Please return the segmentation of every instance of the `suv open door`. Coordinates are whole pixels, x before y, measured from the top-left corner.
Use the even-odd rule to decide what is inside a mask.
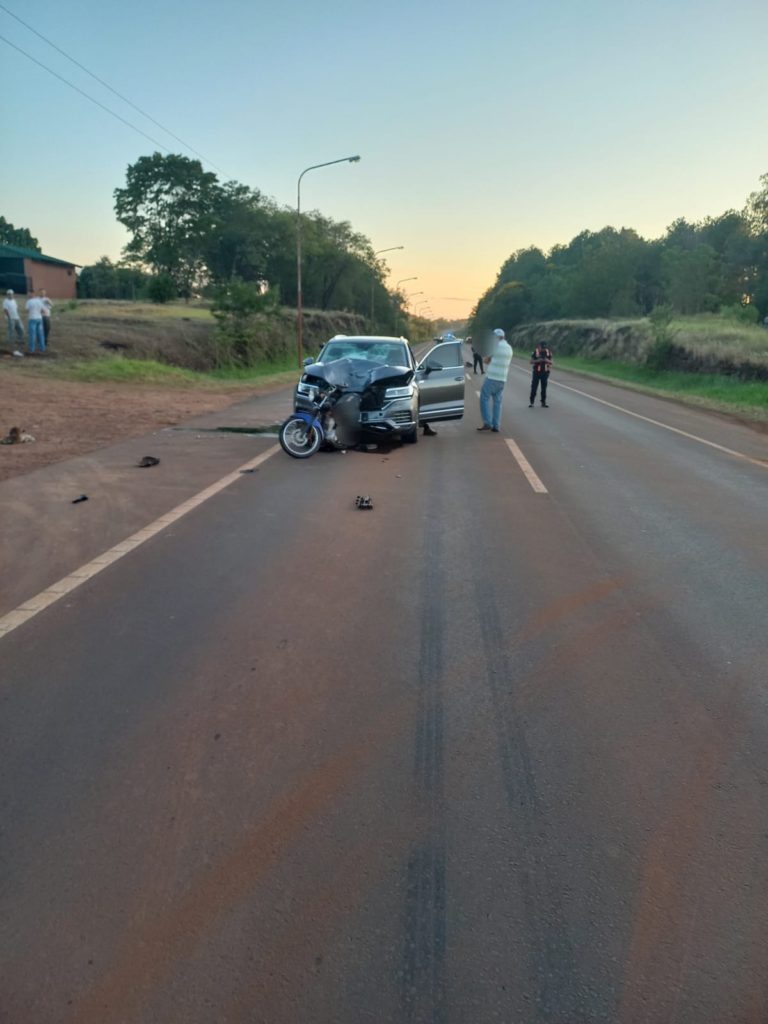
[[[439,344],[432,348],[417,366],[416,379],[419,392],[419,423],[462,418],[464,410],[464,393],[465,387],[464,364],[461,342],[454,341]]]

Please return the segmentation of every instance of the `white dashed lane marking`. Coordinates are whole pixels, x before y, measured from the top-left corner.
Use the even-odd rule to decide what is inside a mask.
[[[506,443],[519,466],[535,493],[548,494],[547,489],[539,478],[515,441],[511,438],[506,438]]]

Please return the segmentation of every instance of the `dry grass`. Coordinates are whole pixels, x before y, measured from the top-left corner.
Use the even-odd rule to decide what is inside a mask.
[[[139,302],[100,300],[80,300],[72,303],[60,302],[55,305],[50,344],[50,361],[82,362],[109,359],[118,354],[130,360],[147,360],[197,372],[210,372],[216,364],[215,321],[207,305],[197,302],[161,305]],[[350,313],[307,310],[304,316],[304,344],[308,353],[316,352],[329,337],[337,333],[365,333],[363,318]],[[284,363],[295,351],[296,326],[295,311],[284,307],[276,317],[265,318],[261,327],[275,362]]]
[[[768,381],[768,331],[761,327],[740,324],[732,319],[713,315],[703,315],[698,317],[680,318],[670,324],[671,346],[667,370],[734,377],[744,380]],[[560,354],[598,361],[609,360],[640,366],[645,364],[654,341],[653,331],[648,319],[634,320],[565,320],[522,326],[512,333],[513,344],[532,348],[538,340],[544,341]]]

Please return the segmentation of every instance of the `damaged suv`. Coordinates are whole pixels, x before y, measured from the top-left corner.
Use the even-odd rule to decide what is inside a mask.
[[[407,443],[417,442],[419,424],[462,418],[464,409],[464,367],[461,345],[458,341],[443,342],[433,347],[421,361],[417,362],[405,338],[352,336],[337,335],[325,344],[316,358],[305,359],[305,370],[296,388],[295,409],[310,411],[318,388],[311,371],[312,364],[325,364],[340,359],[350,359],[391,368],[395,372],[402,370],[397,385],[369,390],[360,406],[360,427],[367,434],[398,438]]]

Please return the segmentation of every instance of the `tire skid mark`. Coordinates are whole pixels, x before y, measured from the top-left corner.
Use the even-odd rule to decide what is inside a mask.
[[[574,953],[556,883],[547,867],[546,858],[548,839],[538,794],[531,754],[509,682],[513,675],[502,640],[505,635],[496,601],[486,581],[475,584],[485,666],[485,677],[490,692],[505,794],[518,844],[517,876],[521,887],[527,932],[533,943],[530,958],[536,986],[536,1003],[531,1020],[548,1024],[577,1024],[581,1019],[576,1006]]]
[[[403,1020],[412,1024],[442,1024],[445,1020],[446,880],[446,847],[444,801],[444,717],[442,684],[443,662],[443,603],[435,599],[441,592],[440,561],[442,550],[439,521],[434,520],[426,532],[424,587],[422,595],[421,642],[418,675],[418,698],[415,740],[415,769],[416,805],[423,819],[423,836],[412,849],[407,863],[404,921],[404,944],[401,967]],[[432,482],[439,493],[441,481],[438,469],[438,478]]]

